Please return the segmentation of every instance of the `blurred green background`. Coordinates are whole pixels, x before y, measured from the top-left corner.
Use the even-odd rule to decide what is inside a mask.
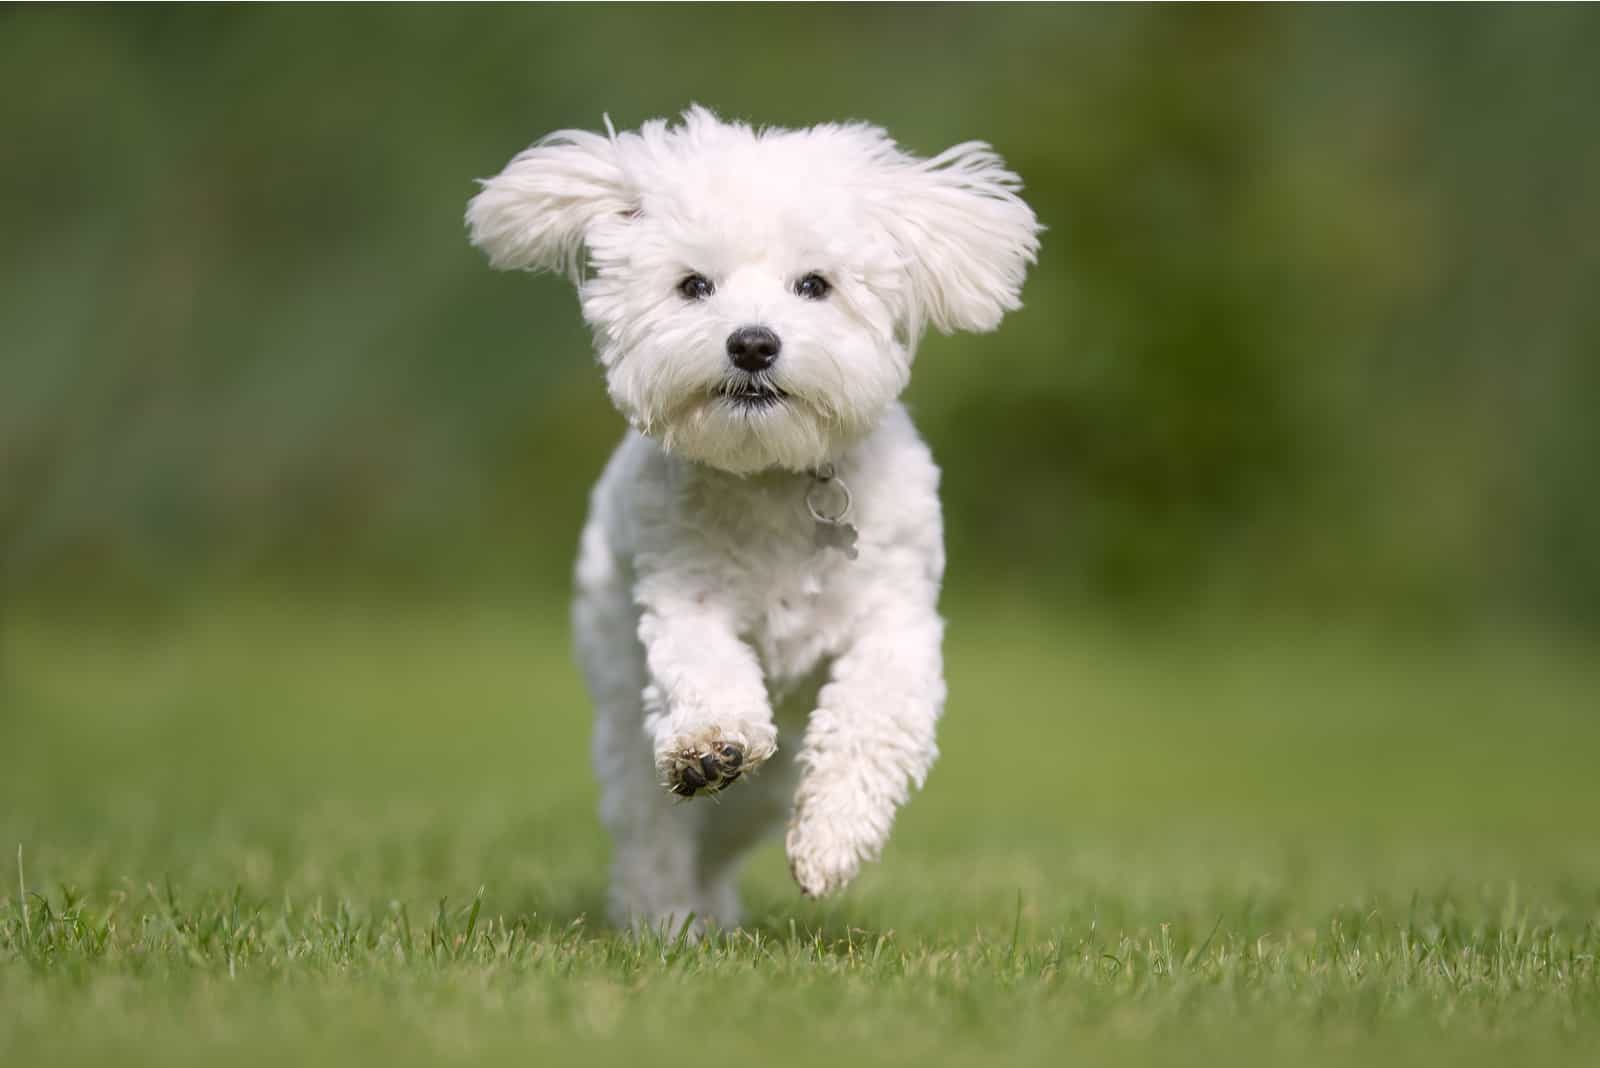
[[[392,592],[514,589],[561,599],[587,489],[619,435],[570,289],[556,279],[492,274],[464,238],[461,216],[473,182],[556,127],[631,126],[698,101],[731,116],[778,125],[864,117],[923,154],[971,137],[990,140],[1021,175],[1048,232],[1024,304],[995,337],[929,338],[908,398],[945,471],[953,588],[1137,618],[1257,613],[1447,629],[1503,623],[1600,628],[1600,502],[1591,465],[1600,453],[1600,137],[1600,17],[1588,9],[807,7],[5,10],[0,29],[0,586],[12,603],[72,595],[146,606],[237,580],[317,589],[337,580]]]

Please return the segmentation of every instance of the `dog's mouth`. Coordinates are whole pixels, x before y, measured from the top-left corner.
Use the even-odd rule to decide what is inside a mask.
[[[782,389],[767,382],[755,379],[729,380],[721,384],[716,391],[717,396],[736,408],[747,411],[760,411],[777,406],[788,400],[789,395]]]

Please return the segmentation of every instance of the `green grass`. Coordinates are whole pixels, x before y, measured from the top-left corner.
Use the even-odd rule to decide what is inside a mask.
[[[835,901],[801,901],[774,846],[755,855],[745,878],[751,926],[701,944],[623,939],[601,923],[606,855],[587,766],[587,721],[558,604],[389,605],[233,598],[156,622],[98,621],[17,611],[0,654],[0,829],[8,888],[0,890],[0,1064],[397,1063],[531,1059],[573,1052],[598,1060],[987,1064],[1002,1060],[1167,1063],[1593,1063],[1600,1054],[1600,668],[1582,651],[1508,640],[1418,644],[1246,627],[1150,634],[1110,631],[994,605],[953,603],[945,754],[926,791],[908,807],[884,860]]]

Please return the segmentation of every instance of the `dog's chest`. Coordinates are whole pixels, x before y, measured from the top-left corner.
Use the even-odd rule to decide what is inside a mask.
[[[827,570],[833,561],[817,560],[804,562],[788,575],[774,577],[770,585],[752,600],[754,610],[750,615],[748,640],[758,654],[775,700],[814,674],[818,667],[842,651],[847,636],[850,616],[848,600]]]
[[[840,652],[846,643],[852,617],[854,578],[863,563],[817,543],[814,520],[805,512],[802,492],[753,493],[720,517],[715,538],[725,556],[722,576],[739,609],[742,636],[757,653],[775,699],[813,675],[820,665]]]

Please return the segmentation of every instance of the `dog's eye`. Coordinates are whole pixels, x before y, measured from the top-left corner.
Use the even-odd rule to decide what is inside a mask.
[[[711,296],[716,291],[713,283],[703,275],[695,273],[689,275],[682,280],[677,287],[678,291],[686,300],[702,300]]]
[[[795,293],[803,298],[810,300],[823,300],[831,290],[831,285],[819,274],[813,272],[807,274],[798,280],[794,286]]]

